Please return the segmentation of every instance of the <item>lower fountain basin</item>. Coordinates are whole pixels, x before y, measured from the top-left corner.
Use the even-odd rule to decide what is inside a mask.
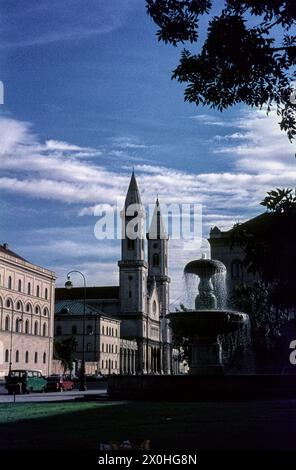
[[[229,310],[189,310],[182,312],[173,312],[168,314],[167,317],[170,321],[170,325],[175,335],[191,338],[200,338],[213,337],[221,334],[225,334],[236,331],[241,326],[248,321],[248,315],[243,313]]]

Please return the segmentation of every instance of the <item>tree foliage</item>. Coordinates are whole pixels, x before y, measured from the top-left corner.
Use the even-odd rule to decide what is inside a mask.
[[[288,320],[288,312],[284,309],[278,308],[274,303],[273,286],[267,285],[264,282],[260,281],[251,286],[242,285],[234,288],[231,298],[231,302],[237,309],[246,313],[249,315],[251,330],[251,345],[253,350],[256,354],[258,368],[260,372],[266,372],[271,367],[276,358],[276,349],[279,345],[279,341],[282,335],[282,327]]]
[[[55,339],[54,343],[54,358],[60,360],[64,369],[64,373],[68,368],[71,372],[72,368],[72,364],[73,354],[75,350],[77,342],[74,336],[70,336],[60,341]]]
[[[195,43],[199,41],[200,18],[208,14],[209,20],[206,38],[195,54],[187,49],[183,50],[179,64],[173,72],[172,78],[186,84],[185,93],[185,101],[206,105],[221,111],[238,103],[243,103],[253,107],[266,107],[268,112],[274,107],[280,117],[280,127],[287,132],[289,139],[293,140],[296,135],[296,108],[295,89],[293,82],[296,78],[296,37],[293,32],[296,20],[296,0],[146,0],[148,13],[159,28],[157,32],[158,40],[175,45],[186,42]],[[221,7],[220,13],[216,15],[212,14],[213,9],[217,10]]]
[[[268,192],[266,197],[260,204],[264,206],[269,210],[274,212],[287,214],[296,212],[296,191],[288,188],[284,189],[277,188]]]

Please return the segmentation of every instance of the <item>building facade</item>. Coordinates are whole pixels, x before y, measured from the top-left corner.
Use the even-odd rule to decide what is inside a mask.
[[[117,318],[120,322],[121,339],[126,341],[125,345],[130,344],[129,348],[122,346],[122,353],[120,370],[128,373],[151,374],[171,373],[172,356],[171,345],[171,334],[166,316],[168,312],[170,279],[168,275],[168,236],[165,232],[158,199],[157,199],[149,232],[146,236],[144,224],[146,215],[145,209],[142,203],[136,179],[133,172],[130,182],[121,216],[122,224],[121,258],[118,263],[119,271],[119,286],[86,288],[86,303],[98,312]],[[59,287],[56,291],[57,302],[75,300],[83,301],[84,292],[82,288],[68,290]],[[146,237],[148,252],[147,260],[145,256]]]
[[[75,349],[73,352],[73,360],[78,369],[83,355],[83,343],[84,341],[85,361],[87,362],[96,363],[96,372],[104,374],[118,374],[120,371],[120,320],[104,314],[92,304],[88,303],[85,306],[85,317],[84,314],[84,302],[78,301],[64,301],[56,302],[55,327],[55,339],[59,342],[71,336],[75,339]]]
[[[41,370],[44,375],[50,375],[53,346],[54,306],[55,276],[53,272],[31,263],[9,249],[8,244],[0,245],[0,377],[8,374],[10,368],[17,368]]]

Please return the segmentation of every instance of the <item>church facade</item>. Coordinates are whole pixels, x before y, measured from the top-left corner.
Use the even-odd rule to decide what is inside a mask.
[[[168,247],[169,237],[165,230],[161,214],[160,205],[157,197],[149,232],[145,234],[145,224],[146,212],[142,203],[136,178],[133,172],[130,182],[121,216],[122,225],[121,258],[118,262],[119,272],[119,286],[99,287],[86,288],[86,303],[99,314],[112,317],[120,320],[120,338],[129,344],[136,343],[136,351],[134,373],[143,374],[170,374],[172,366],[172,351],[171,332],[166,317],[169,307],[169,289],[170,279],[168,275]],[[78,288],[68,291],[59,287],[56,291],[56,320],[61,321],[63,308],[68,307],[71,300],[75,299],[82,302],[83,291]],[[100,347],[96,347],[97,354],[90,359],[98,362],[98,371],[100,371]],[[145,254],[145,247],[147,247],[147,258]]]

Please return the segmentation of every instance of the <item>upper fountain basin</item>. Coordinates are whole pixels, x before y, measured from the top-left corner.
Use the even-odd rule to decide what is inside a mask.
[[[219,334],[226,334],[237,330],[239,326],[248,321],[248,315],[243,313],[229,310],[188,310],[186,311],[171,312],[166,316],[170,321],[170,325],[173,330],[175,335],[181,335],[185,337],[206,337],[215,336]]]
[[[186,273],[190,273],[198,275],[199,277],[208,276],[212,276],[217,273],[222,273],[226,271],[226,269],[225,265],[221,262],[217,260],[206,259],[202,258],[203,259],[194,260],[190,262],[185,266],[184,271]]]

